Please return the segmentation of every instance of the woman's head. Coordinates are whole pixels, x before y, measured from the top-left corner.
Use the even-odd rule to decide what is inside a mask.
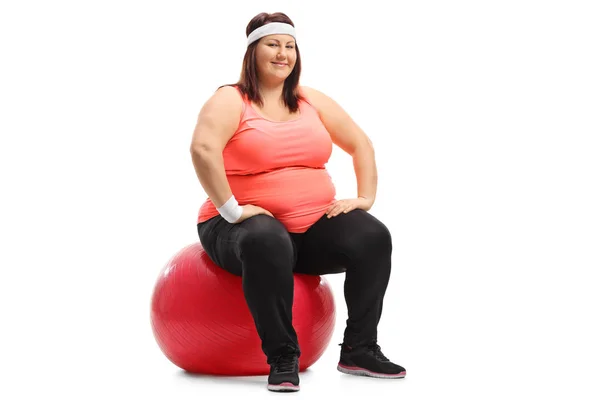
[[[248,46],[244,58],[240,78],[237,85],[248,98],[258,104],[263,104],[259,91],[261,85],[276,86],[283,83],[283,95],[285,103],[291,111],[297,111],[299,94],[297,92],[301,69],[300,55],[293,32],[294,24],[288,16],[282,13],[260,13],[250,20],[246,28],[246,34],[251,42]],[[256,31],[262,27],[267,30],[266,32]],[[272,27],[276,29],[269,30]]]

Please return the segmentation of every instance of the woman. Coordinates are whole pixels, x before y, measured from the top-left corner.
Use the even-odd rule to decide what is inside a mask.
[[[197,223],[199,238],[209,257],[219,266],[242,278],[244,293],[270,367],[267,389],[275,391],[299,391],[298,362],[300,350],[292,322],[293,272],[318,275],[346,272],[344,289],[348,317],[337,370],[345,373],[390,378],[403,378],[406,370],[385,358],[377,344],[377,327],[390,274],[392,245],[389,231],[381,222],[367,212],[372,206],[376,196],[377,176],[372,144],[366,135],[336,103],[319,91],[298,85],[301,65],[293,22],[283,13],[261,13],[252,19],[247,26],[248,45],[239,82],[234,85],[221,86],[205,104],[200,112],[191,145],[192,160],[199,180],[209,198],[200,207]],[[358,198],[335,200],[335,189],[325,166],[331,154],[334,143],[353,157],[358,187]]]

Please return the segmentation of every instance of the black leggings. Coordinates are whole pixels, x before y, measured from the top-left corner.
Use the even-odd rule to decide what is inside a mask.
[[[377,340],[377,326],[381,317],[383,300],[389,281],[391,265],[392,242],[390,232],[384,224],[364,210],[357,209],[328,219],[326,214],[304,233],[289,233],[281,222],[269,216],[257,215],[237,224],[230,224],[219,215],[198,225],[199,239],[207,254],[215,264],[236,275],[241,276],[244,294],[262,343],[262,349],[269,363],[278,355],[290,351],[300,355],[296,333],[292,325],[293,273],[317,275],[346,272],[344,292],[348,315],[343,341],[350,346],[364,345]]]

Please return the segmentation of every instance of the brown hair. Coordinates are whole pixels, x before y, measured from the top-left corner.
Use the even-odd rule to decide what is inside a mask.
[[[263,100],[259,93],[258,80],[258,74],[256,68],[256,48],[259,41],[256,41],[249,45],[244,56],[240,77],[237,83],[230,85],[223,85],[219,87],[228,86],[236,86],[248,99],[262,106]],[[299,81],[301,70],[301,59],[299,50],[296,43],[296,49],[297,59],[293,70],[284,82],[283,95],[285,106],[292,112],[298,111],[298,103],[300,99],[304,99],[298,90]],[[284,13],[279,12],[275,13],[261,13],[252,18],[246,28],[246,36],[256,29],[268,23],[275,22],[280,22],[294,25],[290,18]]]

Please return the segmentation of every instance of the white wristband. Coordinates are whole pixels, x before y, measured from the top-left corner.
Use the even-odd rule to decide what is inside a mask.
[[[217,209],[221,216],[230,223],[234,223],[241,217],[243,210],[241,206],[240,207],[238,203],[233,194],[227,202]]]

